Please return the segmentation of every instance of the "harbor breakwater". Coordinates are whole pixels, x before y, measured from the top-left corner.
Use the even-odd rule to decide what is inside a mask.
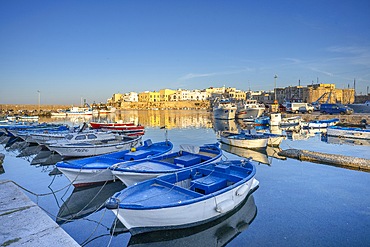
[[[291,149],[279,151],[279,155],[300,160],[303,161],[307,161],[316,163],[321,164],[325,164],[348,168],[356,170],[360,170],[370,172],[370,160],[368,159],[360,158],[349,156],[335,154],[328,154],[324,153],[305,150]]]

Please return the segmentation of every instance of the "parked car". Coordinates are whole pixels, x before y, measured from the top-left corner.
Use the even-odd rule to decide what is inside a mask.
[[[342,104],[331,104],[327,103],[329,104],[321,104],[320,108],[320,112],[324,114],[339,114],[343,115],[345,114],[349,115],[353,113],[353,109],[347,106],[345,106]]]
[[[298,113],[301,111],[298,109],[302,108],[302,110],[305,109],[305,113],[306,112],[310,113],[314,111],[314,107],[311,105],[307,103],[297,102],[288,102],[286,105],[286,111],[292,113]]]
[[[308,109],[307,110],[306,106],[301,106],[300,108],[299,106],[298,112],[303,114],[308,113],[310,113]]]

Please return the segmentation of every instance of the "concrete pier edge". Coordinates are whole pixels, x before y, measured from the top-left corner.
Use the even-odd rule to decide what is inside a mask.
[[[285,157],[297,159],[303,161],[309,161],[314,163],[325,164],[352,169],[370,172],[370,159],[360,158],[342,155],[334,154],[329,154],[311,151],[305,150],[291,149],[287,149],[279,152],[278,154]]]
[[[0,246],[21,246],[51,246],[55,247],[70,246],[81,246],[69,235],[55,222],[36,204],[27,197],[24,193],[13,181],[7,180],[0,180],[0,233]]]

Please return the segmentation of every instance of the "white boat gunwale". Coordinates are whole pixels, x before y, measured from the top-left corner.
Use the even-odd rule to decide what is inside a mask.
[[[199,169],[203,171],[203,173],[209,173],[208,175],[212,174],[216,177],[220,176],[219,172],[208,169],[203,166],[199,167],[195,167],[184,169],[180,171],[162,176],[152,179],[148,180],[132,185],[132,189],[139,188],[144,185],[149,186],[162,186],[172,192],[176,191],[177,194],[182,193],[194,198],[181,201],[176,201],[172,203],[148,206],[143,206],[137,203],[120,203],[118,207],[126,209],[145,210],[167,208],[183,206],[206,200],[213,197],[223,194],[227,191],[236,190],[234,189],[239,188],[244,184],[249,181],[253,182],[252,179],[256,174],[256,170],[255,166],[251,166],[251,169],[248,169],[249,173],[247,176],[243,177],[231,174],[226,177],[233,183],[223,188],[215,191],[205,195],[182,187],[167,181],[171,180],[178,181],[183,180],[178,177],[180,172],[187,172],[184,178],[188,174],[196,173]],[[117,193],[113,196],[115,197],[123,196],[125,197],[129,195],[124,195],[124,190]],[[239,169],[235,165],[232,169]],[[211,166],[218,165],[217,164],[208,164]],[[226,176],[223,173],[222,176]]]

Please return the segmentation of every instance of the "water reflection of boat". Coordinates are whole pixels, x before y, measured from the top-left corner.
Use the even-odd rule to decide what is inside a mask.
[[[216,132],[219,131],[225,131],[234,132],[238,132],[238,128],[236,123],[235,120],[223,120],[215,119],[214,122],[214,129]]]
[[[224,246],[231,241],[242,232],[246,230],[256,217],[257,213],[257,208],[252,194],[239,207],[222,217],[208,223],[190,228],[179,230],[162,231],[136,235],[132,236],[127,246],[135,247],[144,246],[192,246]]]
[[[50,151],[46,146],[40,145],[41,149],[32,160],[30,164],[33,165],[50,165],[62,160],[62,156],[57,153]]]
[[[267,154],[266,149],[261,149],[257,150],[244,148],[233,146],[223,143],[221,143],[221,149],[227,152],[235,154],[242,157],[248,158],[252,158],[254,161],[265,164],[270,164]]]
[[[20,153],[16,156],[19,157],[24,157],[37,154],[41,151],[42,147],[39,145],[29,145],[27,146],[21,150],[20,149]]]
[[[82,218],[94,212],[98,211],[104,207],[104,202],[115,193],[125,188],[125,186],[120,182],[114,182],[112,183],[108,183],[104,185],[87,187],[81,188],[75,188],[72,193],[67,200],[63,203],[58,212],[56,222],[59,224],[65,223],[73,220]]]
[[[366,139],[345,138],[336,137],[334,136],[322,135],[321,140],[328,143],[333,144],[338,144],[355,145],[359,145],[370,146],[370,140]]]
[[[273,160],[269,160],[269,157],[278,158],[276,159],[286,160],[286,157],[281,156],[278,154],[281,150],[280,148],[267,146],[265,149],[254,150],[250,149],[237,147],[228,145],[223,143],[221,143],[221,149],[227,152],[246,158],[251,158],[255,161],[263,164],[267,164],[270,165],[272,161]]]

